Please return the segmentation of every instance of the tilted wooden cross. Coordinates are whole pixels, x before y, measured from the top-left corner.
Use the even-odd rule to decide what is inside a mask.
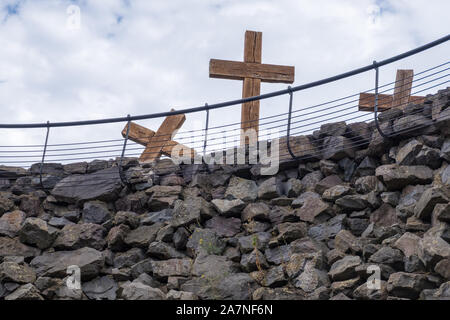
[[[211,78],[218,78],[238,80],[243,80],[243,86],[242,97],[245,98],[260,95],[260,87],[261,81],[265,82],[280,83],[294,83],[295,68],[292,66],[282,66],[278,65],[262,64],[262,32],[245,31],[244,58],[244,62],[210,59],[209,72]],[[257,100],[242,104],[241,115],[241,128],[245,131],[253,128],[258,136],[260,102]],[[243,139],[241,135],[241,144],[244,144]]]
[[[381,112],[389,109],[393,107],[396,108],[403,108],[410,103],[421,104],[425,99],[425,97],[419,96],[411,96],[411,91],[414,74],[413,70],[397,70],[396,79],[394,86],[394,95],[378,94],[378,110]],[[367,111],[374,112],[375,102],[375,94],[369,93],[360,93],[359,100],[359,111]]]
[[[177,142],[172,140],[172,136],[183,124],[186,118],[184,114],[167,116],[156,133],[151,130],[132,122],[130,123],[130,127],[128,137],[131,140],[146,147],[139,159],[141,162],[151,162],[160,158],[162,154],[171,158],[173,148],[177,146],[181,146],[182,150],[179,156],[183,156],[183,152],[190,152],[192,158],[195,154],[195,151],[187,146],[182,145]],[[127,133],[128,123],[122,131],[122,136],[126,137]]]

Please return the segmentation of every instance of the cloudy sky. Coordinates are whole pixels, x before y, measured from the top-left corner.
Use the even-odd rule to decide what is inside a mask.
[[[14,123],[71,121],[154,113],[241,98],[242,82],[208,78],[209,58],[243,60],[244,30],[263,31],[263,63],[292,65],[296,68],[295,85],[306,83],[369,64],[375,59],[381,60],[416,47],[446,35],[450,26],[448,17],[450,2],[446,0],[322,0],[318,1],[294,0],[261,1],[251,0],[108,0],[84,1],[42,0],[0,0],[0,123]],[[374,79],[373,71],[356,77],[296,94],[293,108],[298,109],[372,88]],[[51,129],[49,144],[110,139],[119,139],[123,123],[107,125]],[[396,68],[412,68],[418,72],[447,61],[450,52],[448,43],[421,54],[380,69],[380,83],[393,82]],[[9,130],[1,129],[0,145],[43,144],[46,130]],[[212,112],[210,126],[238,122],[240,118],[240,105]],[[288,111],[287,96],[261,102],[261,118]],[[202,128],[206,116],[202,114],[188,115],[182,131]],[[262,93],[286,88],[285,84],[266,84],[262,84]],[[157,119],[138,122],[143,125],[156,130],[162,120]]]

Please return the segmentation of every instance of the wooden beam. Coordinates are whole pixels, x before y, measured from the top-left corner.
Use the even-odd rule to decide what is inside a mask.
[[[413,70],[410,69],[406,70],[397,70],[395,86],[393,97],[392,106],[396,108],[404,108],[409,102],[411,91],[413,78],[414,74]]]
[[[186,118],[184,114],[180,114],[178,115],[168,116],[163,122],[158,130],[151,140],[146,146],[145,151],[141,155],[140,160],[144,162],[151,162],[155,160],[161,156],[163,148],[168,142],[172,140],[173,133],[181,127],[185,121]],[[170,110],[174,112],[174,109]]]
[[[359,111],[374,111],[375,101],[375,94],[369,93],[360,93],[359,98]],[[392,95],[380,94],[378,96],[378,110],[381,112],[391,108],[392,104]]]
[[[359,100],[358,111],[363,111],[374,112],[375,98],[375,94],[369,93],[360,93]],[[378,106],[378,110],[381,112],[385,111],[391,108],[393,104],[393,99],[392,95],[379,94]],[[425,97],[419,96],[410,96],[409,103],[420,104],[425,101]]]
[[[253,31],[245,31],[244,56],[244,62],[261,64],[262,60],[262,33]],[[256,133],[256,137],[258,137],[259,125],[259,117],[260,101],[258,100],[242,104],[241,113],[241,128],[245,131],[252,128]],[[254,96],[260,94],[260,87],[261,81],[260,79],[244,78],[243,85],[243,92],[242,97],[245,98]],[[243,134],[240,140],[241,145],[248,144],[250,141]]]
[[[243,80],[246,78],[252,78],[259,79],[264,82],[275,83],[293,83],[294,81],[295,67],[291,66],[286,66],[266,64],[243,62],[223,60],[211,59],[210,62],[209,74],[211,78],[217,78],[237,80]]]
[[[179,143],[175,141],[170,141],[165,144],[162,150],[162,154],[171,158],[173,149],[176,146],[180,146],[182,147],[181,151],[182,150],[180,154],[177,154],[177,156],[183,157],[185,156],[184,152],[190,153],[190,157],[191,159],[195,157],[196,153],[197,152],[193,149]]]
[[[130,128],[128,136],[129,139],[137,143],[145,146],[149,143],[151,139],[155,134],[155,132],[149,129],[132,122],[130,124]],[[122,135],[124,138],[126,137],[128,124],[127,124],[122,131]]]

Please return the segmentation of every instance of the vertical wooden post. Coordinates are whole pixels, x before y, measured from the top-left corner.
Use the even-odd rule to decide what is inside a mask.
[[[244,57],[244,62],[253,63],[262,63],[262,32],[246,31],[245,34]],[[260,103],[261,101],[258,100],[242,104],[241,113],[241,129],[245,130],[252,129],[256,131],[256,137],[258,137]],[[260,91],[261,79],[251,78],[244,78],[243,85],[243,92],[242,94],[243,98],[259,95]],[[242,140],[246,137],[241,137],[241,145],[249,143],[248,139]]]
[[[411,92],[413,78],[414,74],[413,70],[409,69],[407,70],[397,70],[395,86],[394,92],[393,96],[392,107],[397,108],[403,108],[409,103]]]

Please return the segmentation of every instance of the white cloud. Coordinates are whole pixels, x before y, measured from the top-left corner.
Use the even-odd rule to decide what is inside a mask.
[[[447,13],[450,8],[449,1],[400,1],[345,0],[301,1],[290,0],[268,1],[241,0],[213,1],[114,0],[96,1],[26,1],[0,0],[0,88],[0,114],[2,123],[13,123],[80,120],[143,114],[167,111],[172,107],[182,108],[240,98],[241,82],[208,78],[208,64],[210,58],[241,60],[243,53],[243,38],[245,29],[263,31],[263,63],[296,65],[296,85],[336,74],[392,56],[443,36],[449,28]],[[367,73],[347,80],[296,94],[294,107],[298,108],[358,92],[373,87],[373,73]],[[77,128],[61,128],[50,131],[50,143],[118,139],[124,123],[119,124]],[[380,82],[394,81],[396,68],[413,68],[419,71],[445,61],[448,56],[448,44],[381,69]],[[1,130],[0,145],[42,144],[46,130]],[[211,126],[240,121],[240,106],[211,111]],[[261,117],[287,112],[287,96],[261,102]],[[66,10],[71,3],[81,6],[81,30],[70,31],[66,27],[67,15]],[[193,129],[196,122],[204,122],[205,113],[189,116],[181,131]],[[284,89],[284,84],[262,84],[262,92]],[[156,119],[140,122],[149,128],[157,129],[162,120]]]

